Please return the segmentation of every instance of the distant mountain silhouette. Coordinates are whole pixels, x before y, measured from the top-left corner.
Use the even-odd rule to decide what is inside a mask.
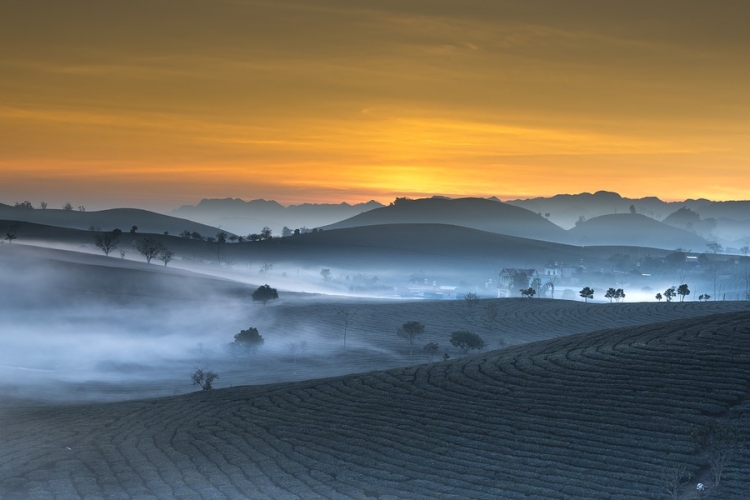
[[[176,236],[183,231],[198,232],[205,236],[214,236],[220,229],[188,220],[139,209],[125,208],[83,212],[75,210],[47,209],[32,209],[4,206],[0,206],[0,219],[13,220],[66,228],[88,230],[92,227],[97,230],[108,231],[118,228],[127,233],[132,226],[137,226],[138,232],[162,234],[166,231]]]
[[[629,213],[631,205],[640,214],[662,221],[671,214],[683,207],[698,213],[702,220],[716,218],[717,224],[713,231],[714,237],[727,243],[750,235],[750,221],[747,216],[750,212],[750,201],[736,201],[718,202],[705,199],[689,199],[684,201],[666,202],[656,197],[632,198],[625,198],[614,192],[599,191],[594,193],[561,194],[546,198],[542,197],[527,199],[510,200],[505,202],[542,214],[549,214],[549,220],[566,229],[572,228],[582,215],[586,219],[610,214]]]
[[[352,205],[347,203],[335,204],[315,204],[307,203],[285,207],[276,201],[259,199],[248,201],[235,198],[224,199],[203,199],[196,206],[184,205],[174,211],[175,215],[225,229],[240,235],[260,232],[263,227],[268,226],[279,236],[284,226],[294,229],[303,227],[316,228],[354,216],[362,212],[384,206],[376,201]]]
[[[685,230],[673,227],[640,214],[615,214],[600,216],[580,223],[574,228],[568,231],[573,241],[581,245],[619,245],[630,246],[634,245],[673,250],[677,248],[682,248],[698,252],[706,252],[706,240],[695,234]]]
[[[428,198],[413,200],[402,200],[390,206],[372,210],[334,224],[329,225],[326,229],[339,229],[364,226],[390,224],[424,223],[448,224],[506,235],[555,242],[565,242],[567,238],[566,232],[562,229],[539,215],[522,208],[496,201],[478,198],[447,199],[443,198]]]

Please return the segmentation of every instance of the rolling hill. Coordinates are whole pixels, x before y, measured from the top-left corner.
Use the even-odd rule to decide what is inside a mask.
[[[662,223],[643,215],[626,213],[599,216],[581,223],[568,231],[572,241],[582,245],[634,245],[673,250],[677,248],[682,248],[696,252],[703,252],[707,250],[707,241],[691,232]]]
[[[279,236],[284,226],[294,229],[303,227],[314,228],[327,225],[372,209],[382,207],[380,203],[374,201],[351,205],[347,203],[333,204],[316,204],[308,203],[284,206],[275,201],[262,199],[247,201],[239,199],[225,198],[227,199],[203,199],[196,205],[184,205],[172,212],[175,216],[183,217],[231,231],[239,235],[246,235],[252,233],[259,233],[264,226],[268,226]]]
[[[218,228],[180,218],[165,215],[141,209],[125,208],[83,212],[75,210],[45,209],[32,209],[6,206],[0,206],[0,220],[12,220],[59,227],[86,230],[93,227],[98,230],[109,231],[118,228],[125,232],[129,231],[132,226],[137,226],[139,232],[161,234],[166,231],[173,235],[177,235],[186,230],[191,232],[195,231],[205,236],[212,236],[219,232]]]
[[[743,440],[750,438],[750,334],[750,313],[740,312],[701,318],[573,335],[442,362],[283,385],[237,387],[168,398],[108,404],[65,405],[4,405],[0,411],[0,495],[8,500],[57,495],[70,499],[115,497],[232,499],[239,498],[390,498],[561,499],[604,498],[657,500],[693,491],[698,481],[708,484],[712,498],[743,499],[749,487],[750,452],[744,448],[723,467],[720,484],[714,488],[708,455],[696,447],[690,433],[717,425],[732,426]],[[670,481],[681,466],[693,479],[671,492]]]
[[[393,205],[372,210],[328,226],[324,229],[337,229],[386,224],[448,224],[511,236],[555,242],[567,242],[567,236],[565,231],[536,213],[497,201],[475,198],[448,199],[444,198],[421,199],[401,201]]]

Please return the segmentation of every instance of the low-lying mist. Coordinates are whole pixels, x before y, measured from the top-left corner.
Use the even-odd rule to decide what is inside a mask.
[[[6,251],[0,258],[0,315],[2,322],[0,358],[1,394],[15,398],[69,401],[129,398],[177,394],[197,390],[191,383],[191,373],[197,368],[213,370],[220,375],[214,387],[308,379],[359,370],[362,366],[348,365],[337,358],[343,350],[339,335],[313,316],[291,328],[282,321],[278,306],[292,300],[305,302],[308,296],[287,292],[276,281],[292,286],[295,279],[301,289],[323,279],[318,272],[315,280],[309,271],[275,280],[234,272],[240,282],[196,275],[179,270],[138,264],[136,269],[106,265],[120,259],[95,258],[91,263],[66,262],[25,255],[19,250],[14,255]],[[351,339],[346,351],[367,365],[368,358],[380,367],[399,357],[377,346]],[[250,327],[258,328],[265,342],[255,355],[245,356],[229,346],[236,334]],[[255,286],[251,281],[266,283],[264,278],[280,289],[280,300],[264,306],[250,297]]]

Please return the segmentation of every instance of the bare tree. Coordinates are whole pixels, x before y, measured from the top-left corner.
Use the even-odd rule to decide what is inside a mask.
[[[687,470],[686,466],[683,464],[671,467],[666,467],[661,471],[660,476],[661,484],[664,491],[668,494],[671,499],[676,500],[680,498],[680,490],[687,481],[689,481],[692,476]]]
[[[138,252],[142,254],[146,259],[149,264],[153,258],[159,255],[162,251],[164,247],[157,241],[148,237],[141,240],[136,244],[136,248]]]
[[[484,322],[486,327],[490,330],[494,330],[499,317],[499,307],[498,302],[493,300],[488,302],[485,307],[482,318]]]
[[[203,369],[197,368],[192,375],[192,379],[193,385],[200,386],[203,391],[207,391],[212,389],[214,380],[219,378],[218,374],[214,373],[213,371],[209,370],[204,371]]]
[[[102,250],[105,254],[107,257],[113,250],[117,249],[119,243],[119,239],[121,231],[119,230],[114,230],[114,231],[102,233],[95,236],[95,245]]]
[[[706,245],[712,252],[712,253],[716,254],[722,251],[723,247],[722,245],[716,242],[710,242]]]
[[[344,325],[343,346],[346,349],[346,343],[348,327],[351,321],[356,314],[356,312],[352,312],[344,307],[337,307],[335,310],[337,315],[342,319]]]
[[[469,315],[471,315],[480,302],[479,296],[475,293],[471,292],[464,295],[464,299]]]
[[[165,248],[163,248],[158,257],[163,262],[165,267],[166,267],[171,260],[173,260],[175,254],[172,250]]]

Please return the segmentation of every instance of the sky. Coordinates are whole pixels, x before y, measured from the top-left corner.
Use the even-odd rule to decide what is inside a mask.
[[[205,198],[274,199],[282,203],[389,201],[398,196],[496,196],[504,200],[609,189],[629,197],[750,199],[750,3],[745,0],[458,0],[264,0],[0,0],[0,203],[47,201],[55,209],[67,201],[90,208],[136,206],[164,211]]]

